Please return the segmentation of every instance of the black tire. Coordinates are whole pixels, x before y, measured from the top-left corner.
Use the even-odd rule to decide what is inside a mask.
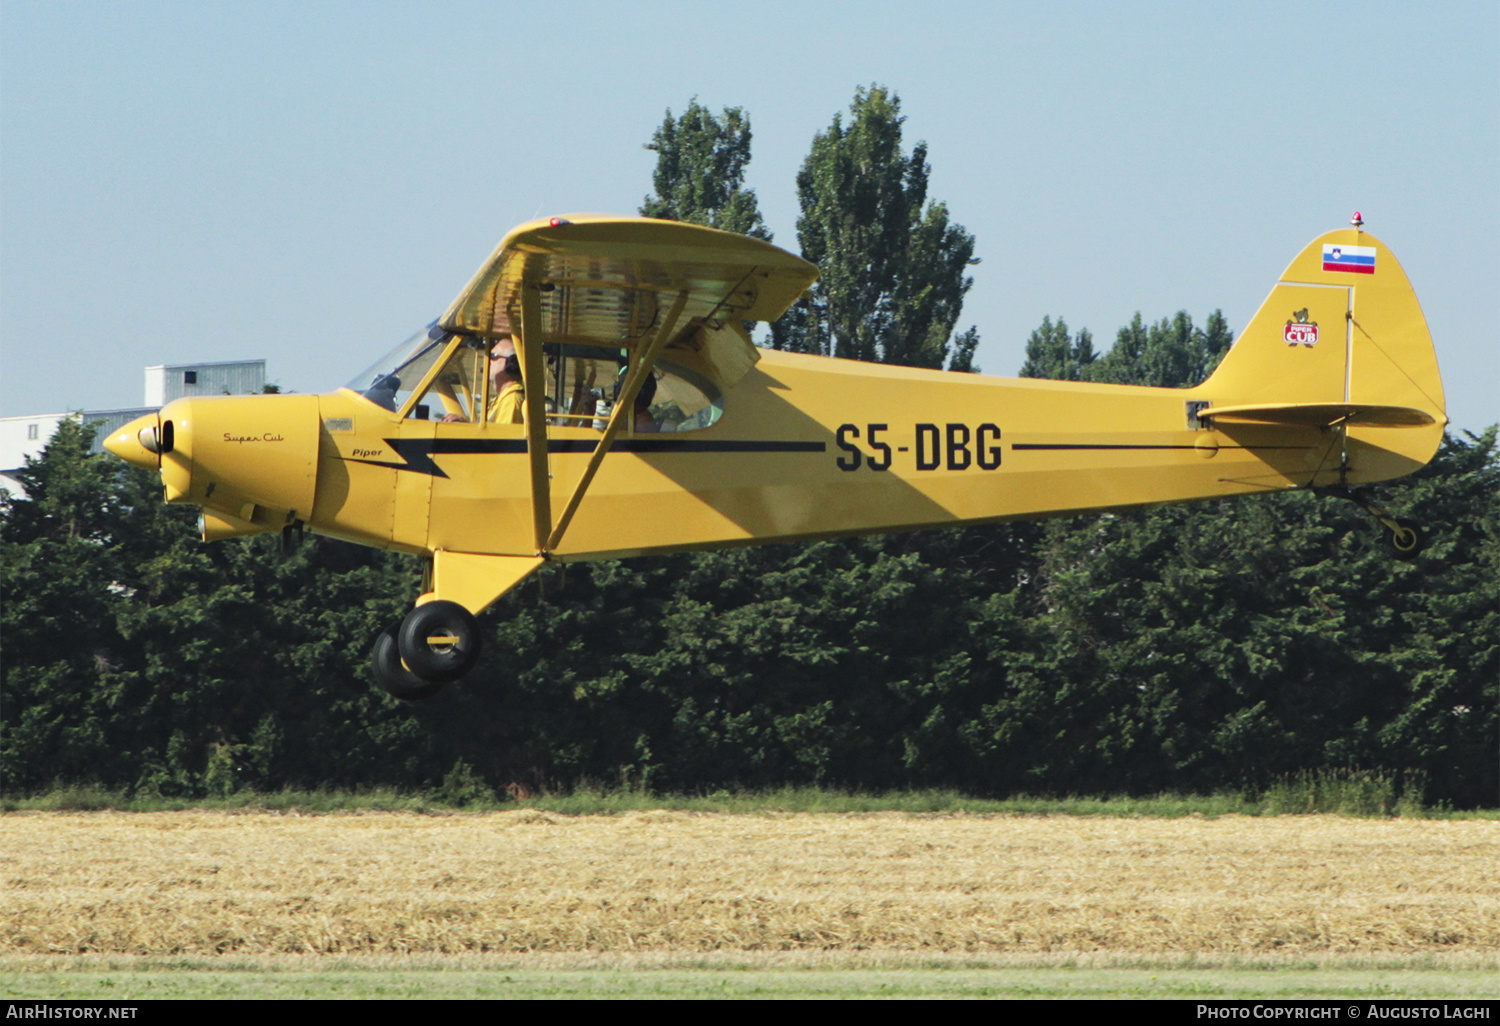
[[[1415,559],[1425,545],[1425,535],[1416,525],[1406,521],[1397,521],[1398,529],[1388,530],[1385,538],[1388,549],[1395,558],[1406,560]]]
[[[400,658],[417,677],[429,682],[446,683],[459,679],[472,669],[479,657],[480,643],[475,618],[462,606],[451,601],[435,600],[416,607],[402,620],[397,636]]]
[[[397,634],[403,621],[397,620],[388,625],[377,637],[371,652],[372,674],[377,685],[397,699],[405,701],[419,701],[431,698],[445,686],[442,682],[425,681],[414,674],[402,663],[399,653]]]

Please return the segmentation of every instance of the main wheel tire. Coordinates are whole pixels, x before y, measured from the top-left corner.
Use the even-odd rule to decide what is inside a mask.
[[[1386,535],[1386,543],[1392,555],[1399,559],[1408,560],[1414,559],[1424,547],[1425,539],[1423,533],[1416,525],[1406,521],[1397,521],[1397,529],[1388,531]]]
[[[412,673],[401,661],[398,644],[398,631],[403,621],[397,620],[388,625],[377,637],[371,652],[372,673],[377,685],[397,699],[408,701],[421,701],[432,697],[444,687],[443,682],[426,681]]]
[[[430,682],[447,683],[458,679],[471,670],[479,658],[480,644],[476,621],[471,613],[461,605],[450,601],[434,600],[415,607],[401,622],[397,637],[401,659],[415,676]]]

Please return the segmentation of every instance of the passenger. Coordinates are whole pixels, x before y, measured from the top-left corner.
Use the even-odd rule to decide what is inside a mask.
[[[659,433],[661,429],[649,410],[657,390],[657,383],[654,375],[648,374],[635,398],[633,406],[632,429],[634,433]],[[613,393],[616,399],[612,400],[599,399],[595,408],[595,418],[592,425],[593,429],[599,431],[606,430],[611,413],[627,375],[627,369],[622,368],[617,376]]]
[[[649,409],[657,391],[657,383],[653,374],[648,374],[636,396],[634,404],[634,432],[638,434],[645,433],[659,433],[660,428]]]

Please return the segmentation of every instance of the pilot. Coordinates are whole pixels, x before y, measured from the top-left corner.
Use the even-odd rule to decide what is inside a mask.
[[[499,339],[491,350],[490,373],[490,395],[487,419],[497,423],[522,423],[524,412],[524,390],[517,357],[513,341],[507,336]],[[448,413],[439,418],[442,423],[465,422],[468,418],[458,413]]]
[[[490,419],[496,423],[524,423],[525,393],[513,340],[502,336],[491,350],[490,374],[491,382],[491,401]]]

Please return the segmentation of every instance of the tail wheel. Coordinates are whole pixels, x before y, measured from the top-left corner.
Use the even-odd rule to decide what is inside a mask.
[[[1397,520],[1393,528],[1388,529],[1385,542],[1394,557],[1406,560],[1414,559],[1424,547],[1425,537],[1419,528],[1410,522]]]
[[[475,619],[464,607],[451,601],[435,600],[416,607],[401,621],[397,636],[400,658],[414,675],[428,682],[447,683],[463,677],[476,664],[480,650],[479,636]]]
[[[424,680],[411,672],[403,663],[399,653],[398,632],[403,620],[397,620],[388,625],[377,637],[371,652],[372,673],[377,685],[394,697],[406,701],[418,701],[430,698],[442,689],[444,683]]]

